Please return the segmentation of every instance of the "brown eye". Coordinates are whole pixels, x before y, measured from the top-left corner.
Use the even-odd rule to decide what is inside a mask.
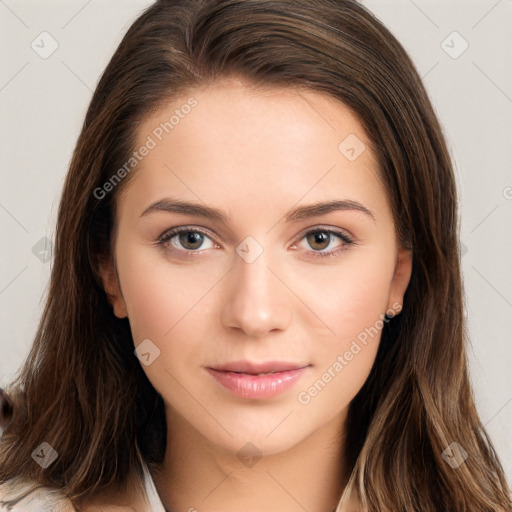
[[[197,229],[190,228],[185,226],[171,229],[160,236],[157,243],[165,248],[165,250],[178,255],[189,256],[193,256],[197,252],[204,252],[204,250],[214,248],[215,244],[211,237],[207,233]]]
[[[186,249],[192,250],[196,250],[200,248],[202,244],[205,236],[201,233],[193,231],[189,231],[179,234],[178,237],[179,241],[182,246]]]
[[[331,238],[331,235],[324,231],[320,231],[314,232],[308,234],[306,238],[310,247],[316,250],[322,250],[326,248],[330,242]]]
[[[354,241],[347,235],[343,232],[329,229],[318,229],[308,231],[301,239],[306,241],[308,247],[304,247],[306,253],[314,257],[329,257],[338,255],[349,247],[349,246],[354,244]],[[336,245],[331,246],[331,242],[337,242],[335,241],[341,242]]]

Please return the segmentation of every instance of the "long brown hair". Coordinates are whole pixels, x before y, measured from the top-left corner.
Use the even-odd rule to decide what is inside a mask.
[[[414,251],[413,271],[401,314],[385,324],[375,363],[365,384],[349,406],[346,458],[353,473],[350,481],[367,511],[510,511],[512,504],[503,469],[475,408],[465,353],[467,338],[459,250],[458,205],[452,165],[441,128],[415,66],[395,37],[363,6],[352,0],[167,0],[154,3],[133,23],[110,61],[95,90],[70,164],[59,209],[55,240],[55,255],[45,308],[29,355],[15,381],[7,389],[14,404],[14,416],[0,443],[0,482],[16,477],[59,488],[74,501],[108,490],[123,491],[129,476],[136,475],[142,493],[142,459],[151,469],[163,461],[167,429],[163,402],[146,377],[135,355],[128,320],[115,318],[98,274],[99,262],[111,256],[116,199],[136,171],[130,172],[106,194],[96,193],[132,156],[140,123],[168,100],[231,75],[261,87],[289,87],[326,93],[354,111],[370,139],[389,198],[400,242]],[[59,453],[55,462],[43,470],[30,455],[44,441]],[[455,441],[469,457],[455,470],[441,454]]]

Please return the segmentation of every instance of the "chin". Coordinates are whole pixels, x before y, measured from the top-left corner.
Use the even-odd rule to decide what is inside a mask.
[[[207,430],[208,426],[204,426],[202,433],[211,443],[226,451],[240,455],[253,451],[258,455],[263,456],[272,455],[284,452],[292,448],[298,444],[316,429],[312,428],[310,433],[303,422],[299,422],[294,408],[289,407],[276,413],[267,415],[263,418],[264,414],[261,408],[255,412],[258,417],[253,421],[242,414],[235,417],[230,421],[224,416],[223,426],[226,430],[217,425],[215,431]]]
[[[290,432],[285,432],[284,435],[277,435],[272,439],[262,432],[257,434],[253,433],[245,435],[242,431],[234,438],[211,439],[210,441],[221,449],[232,455],[235,454],[243,464],[247,465],[244,461],[248,458],[252,458],[256,459],[265,456],[276,455],[288,451],[298,444],[301,440],[290,435]]]

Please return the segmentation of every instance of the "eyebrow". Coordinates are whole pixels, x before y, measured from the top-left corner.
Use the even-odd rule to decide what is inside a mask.
[[[144,217],[159,212],[168,212],[201,217],[227,224],[228,224],[231,217],[221,210],[202,204],[167,198],[152,203],[139,217]],[[376,218],[374,213],[359,202],[351,200],[332,200],[314,204],[296,207],[287,212],[284,216],[285,222],[289,223],[298,221],[312,217],[324,215],[334,211],[356,211],[361,212],[368,216],[375,222]]]

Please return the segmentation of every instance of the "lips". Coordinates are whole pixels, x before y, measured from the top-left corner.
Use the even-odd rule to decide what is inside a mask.
[[[282,361],[270,361],[257,363],[246,361],[234,361],[215,367],[210,368],[217,371],[231,372],[252,375],[258,375],[282,372],[290,371],[300,369],[309,366],[308,364],[304,364]]]
[[[311,365],[307,365],[281,361],[270,361],[262,363],[254,363],[246,361],[235,361],[215,368],[207,367],[208,372],[223,389],[242,399],[261,400],[273,398],[292,388],[308,371]]]

